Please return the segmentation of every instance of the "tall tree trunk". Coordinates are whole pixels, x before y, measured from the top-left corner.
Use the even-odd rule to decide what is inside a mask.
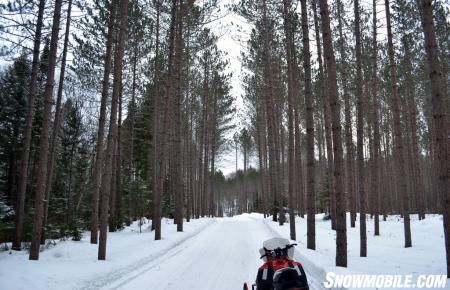
[[[196,193],[197,191],[197,198],[196,203],[197,213],[197,217],[200,217],[201,213],[201,201],[203,197],[203,166],[204,158],[203,160],[204,155],[203,154],[205,140],[204,142],[204,128],[203,124],[204,124],[203,116],[205,115],[205,111],[204,107],[207,106],[203,98],[202,105],[202,119],[201,124],[198,128],[198,142],[199,144],[197,153],[198,155],[197,171],[198,173],[197,188]],[[237,156],[237,145],[236,147],[236,158]]]
[[[260,176],[259,180],[261,191],[262,209],[265,219],[267,212],[267,192],[265,180],[266,180],[265,171],[266,171],[265,164],[264,159],[265,161],[265,155],[264,157],[265,152],[263,146],[264,143],[263,138],[265,138],[265,131],[263,119],[262,107],[259,100],[257,103],[258,108],[256,112],[256,127],[257,133],[256,131],[257,136],[256,140],[257,142],[258,156]]]
[[[181,140],[182,133],[181,114],[181,107],[183,95],[181,90],[181,86],[183,55],[182,56],[183,48],[183,21],[180,19],[182,11],[183,1],[180,0],[180,6],[177,17],[179,18],[177,25],[176,40],[176,46],[175,65],[177,69],[176,76],[176,82],[175,108],[175,137],[174,135],[175,157],[174,163],[175,169],[175,215],[178,233],[183,231],[183,187],[181,159],[182,159]]]
[[[293,53],[292,22],[290,7],[291,4],[289,0],[283,0],[283,14],[284,22],[285,42],[285,46],[287,58],[288,88],[288,158],[288,191],[289,213],[290,235],[291,240],[296,240],[295,219],[295,208],[294,193],[296,185],[295,168],[295,153],[294,117],[294,83],[295,81],[294,76],[293,57],[294,59]]]
[[[154,72],[153,83],[156,88],[156,92],[154,96],[153,118],[152,129],[153,127],[152,138],[152,146],[149,147],[149,151],[148,155],[153,157],[150,164],[150,157],[148,167],[151,167],[152,177],[151,183],[153,196],[154,198],[157,191],[157,172],[159,153],[157,144],[158,138],[157,138],[159,131],[160,109],[161,103],[159,93],[160,95],[160,72],[159,53],[160,49],[159,45],[160,41],[160,21],[161,5],[160,0],[155,1],[156,11],[156,34],[155,47],[154,68]],[[156,220],[156,216],[157,212],[155,211],[156,207],[154,205],[153,212],[151,229],[155,231]]]
[[[276,126],[274,126],[275,130],[275,138],[276,142],[275,144],[276,158],[276,162],[277,168],[276,172],[278,175],[277,180],[279,180],[278,185],[278,191],[280,194],[280,201],[279,212],[280,210],[279,219],[279,224],[280,226],[284,225],[285,221],[284,200],[285,193],[284,186],[286,178],[285,177],[285,147],[284,128],[282,114],[282,102],[279,96],[273,99],[273,107],[276,112]]]
[[[304,187],[303,166],[302,158],[301,153],[301,141],[300,118],[300,111],[301,107],[300,102],[301,95],[299,89],[300,74],[298,65],[296,55],[295,45],[293,45],[293,59],[294,81],[293,89],[294,93],[294,124],[295,146],[294,150],[295,154],[295,162],[294,162],[296,171],[295,176],[296,183],[294,195],[296,198],[296,205],[299,216],[304,217],[305,209]],[[291,35],[291,41],[294,41],[294,35]]]
[[[381,179],[380,176],[380,165],[381,161],[380,154],[381,146],[380,142],[379,121],[379,104],[377,96],[377,86],[378,82],[377,67],[377,56],[378,52],[377,39],[377,19],[376,0],[373,0],[373,8],[372,15],[373,13],[372,28],[372,76],[372,109],[373,111],[372,116],[373,120],[374,140],[374,166],[373,164],[374,169],[372,173],[373,175],[373,184],[372,189],[374,196],[374,216],[374,235],[380,235],[379,225],[380,205],[380,192],[379,187]]]
[[[405,247],[412,247],[409,208],[409,198],[405,176],[406,176],[405,162],[403,148],[403,142],[401,120],[400,99],[398,95],[397,82],[397,72],[394,57],[394,51],[392,38],[390,7],[389,0],[385,0],[385,6],[387,27],[388,45],[388,51],[390,67],[392,94],[392,103],[391,101],[393,116],[394,146],[395,163],[397,174],[397,179],[399,194],[402,200],[402,213],[404,220],[404,225]]]
[[[122,70],[126,32],[127,26],[128,6],[129,0],[121,0],[120,11],[120,22],[117,47],[115,52],[114,61],[114,71],[113,90],[111,104],[110,123],[107,141],[105,171],[103,179],[103,185],[102,204],[100,218],[100,232],[98,252],[98,260],[106,260],[106,249],[109,205],[111,180],[112,174],[112,165],[114,154],[115,141],[117,137],[117,120],[118,104],[121,90],[122,80]]]
[[[444,100],[446,99],[446,94],[442,89],[442,73],[434,26],[433,19],[433,9],[431,0],[417,0],[421,15],[422,25],[425,37],[425,45],[428,61],[429,71],[431,83],[431,102],[433,111],[433,115],[435,134],[435,142],[437,146],[438,156],[439,192],[441,192],[443,208],[444,226],[444,230],[446,245],[447,273],[447,277],[450,278],[450,186],[449,182],[450,160],[448,140],[449,132],[449,125],[446,113]]]
[[[334,188],[333,165],[334,167],[333,152],[333,148],[331,132],[331,112],[329,102],[329,97],[326,89],[325,76],[325,72],[322,59],[322,54],[320,38],[319,26],[319,22],[317,14],[317,7],[316,0],[312,0],[314,20],[317,49],[318,60],[319,68],[319,75],[321,98],[322,102],[323,116],[325,127],[325,135],[327,158],[327,171],[328,185],[330,200],[330,213],[332,221],[332,229],[336,230],[336,222],[335,218],[336,214]]]
[[[338,18],[339,26],[338,24],[339,32],[339,48],[341,60],[340,70],[342,78],[342,83],[344,100],[345,122],[345,130],[346,154],[347,152],[346,161],[346,179],[347,191],[350,208],[350,217],[351,227],[355,227],[356,213],[356,198],[354,188],[354,156],[353,147],[352,124],[351,116],[350,97],[348,86],[348,79],[347,70],[348,68],[347,59],[344,46],[345,40],[343,36],[343,23],[341,14],[343,9],[342,1],[338,1]]]
[[[92,187],[91,222],[90,229],[91,231],[90,244],[97,244],[98,236],[99,205],[99,200],[101,176],[102,171],[104,135],[106,114],[107,101],[109,89],[109,82],[111,66],[112,53],[114,26],[116,15],[117,6],[119,0],[112,0],[110,4],[108,26],[108,30],[106,40],[106,46],[103,78],[99,120],[94,168],[92,176]]]
[[[186,199],[186,221],[190,223],[191,215],[194,213],[193,208],[193,189],[194,179],[195,175],[193,165],[194,157],[193,148],[193,133],[191,115],[191,108],[189,84],[189,72],[190,62],[188,58],[188,61],[186,77],[188,85],[186,100],[186,127],[185,131],[186,153],[186,171],[187,185],[186,192],[187,190]],[[187,54],[189,55],[189,38],[188,36]],[[188,28],[188,35],[190,31]]]
[[[122,118],[122,114],[123,94],[123,90],[122,77],[121,80],[119,98],[118,102],[119,102],[118,122],[116,146],[115,159],[116,157],[116,182],[115,187],[116,185],[115,204],[115,215],[113,224],[116,230],[122,228],[122,179],[121,181],[122,173],[122,159],[121,148]]]
[[[173,70],[174,58],[175,28],[176,30],[176,13],[178,4],[178,0],[172,0],[171,15],[171,21],[169,35],[168,71],[166,79],[164,102],[164,108],[162,118],[162,123],[160,127],[159,137],[160,143],[158,152],[160,153],[158,157],[158,163],[156,175],[156,190],[154,193],[154,212],[155,234],[155,240],[161,240],[161,220],[162,214],[161,201],[164,185],[166,166],[166,151],[168,136],[169,111],[172,97],[172,85],[174,74]]]
[[[276,134],[276,124],[273,101],[274,97],[272,71],[272,57],[270,49],[269,26],[269,22],[267,14],[267,0],[262,0],[263,20],[263,43],[264,65],[264,73],[263,71],[266,86],[265,89],[265,100],[268,134],[269,162],[269,169],[271,189],[273,200],[273,208],[272,212],[273,216],[273,221],[278,221],[277,214],[283,207],[277,208],[282,201],[281,194],[279,191],[279,182],[281,182],[279,176],[279,150],[276,150],[279,146],[278,140]]]
[[[193,206],[193,190],[194,178],[195,174],[193,174],[193,154],[192,150],[193,136],[193,132],[191,118],[192,115],[191,110],[192,105],[190,98],[191,98],[190,91],[190,66],[191,64],[189,56],[186,60],[186,71],[185,75],[186,83],[185,111],[185,163],[186,161],[185,168],[186,171],[185,176],[187,182],[185,190],[186,192],[186,222],[190,222],[191,216],[193,213],[192,204]],[[186,50],[186,54],[188,57],[190,53],[190,27],[188,25],[187,31]]]
[[[137,76],[138,48],[138,42],[136,39],[137,37],[135,30],[133,35],[134,41],[133,46],[132,69],[132,80],[131,95],[131,99],[128,118],[130,119],[130,129],[129,160],[129,175],[128,177],[129,181],[134,181],[134,143],[135,125],[136,103],[136,98]],[[153,119],[155,119],[155,112],[156,106],[154,106],[153,111]],[[157,92],[153,97],[155,101],[157,97]],[[148,155],[150,158],[152,152],[150,149]],[[138,6],[133,2],[133,8]],[[148,166],[148,170],[151,171],[150,165]],[[156,68],[154,68],[154,74],[156,74]],[[152,146],[149,147],[153,150]],[[149,159],[148,162],[151,164]],[[155,78],[154,83],[155,85]]]
[[[73,160],[75,155],[75,151],[79,134],[80,126],[80,122],[76,122],[75,126],[75,131],[73,135],[73,140],[71,144],[70,154],[70,160],[68,166],[69,166],[68,171],[69,171],[68,178],[68,187],[66,200],[65,217],[65,222],[68,229],[72,226],[73,218],[73,208],[72,203],[73,203],[72,199],[73,175]]]
[[[410,43],[412,42],[411,35],[404,35],[403,40],[405,53],[406,71],[406,89],[409,120],[409,126],[411,137],[410,150],[411,148],[411,165],[413,177],[412,180],[412,185],[414,189],[414,193],[416,200],[416,207],[418,214],[419,220],[425,218],[424,184],[423,186],[422,175],[420,165],[420,156],[417,132],[417,111],[415,99],[415,87],[412,73],[413,71],[410,52]]]
[[[245,213],[249,213],[248,208],[248,195],[246,183],[247,165],[247,161],[248,157],[247,153],[248,151],[246,146],[245,143],[242,147],[243,153],[243,161],[244,165],[243,172],[242,184],[244,196],[243,194],[243,201],[244,211]]]
[[[45,186],[46,184],[49,140],[48,136],[49,132],[51,115],[53,91],[53,87],[57,53],[58,39],[60,24],[62,0],[56,0],[54,9],[50,47],[47,77],[44,95],[44,107],[42,125],[40,134],[38,171],[36,185],[36,193],[31,245],[29,257],[30,260],[39,260],[39,255],[40,243],[44,213]]]
[[[56,108],[52,134],[50,145],[48,161],[48,172],[46,180],[45,196],[44,205],[44,217],[42,230],[41,237],[41,244],[45,244],[45,227],[47,226],[48,212],[51,191],[52,189],[53,174],[55,154],[57,149],[57,140],[58,138],[61,120],[61,105],[64,82],[65,74],[66,61],[67,57],[68,45],[70,34],[71,12],[72,4],[72,0],[69,0],[68,5],[67,12],[67,16],[62,56],[59,80],[57,95]]]
[[[364,155],[364,137],[363,133],[364,129],[364,106],[362,81],[362,67],[361,42],[360,19],[360,14],[359,1],[355,0],[354,3],[355,23],[356,53],[356,87],[357,109],[357,182],[358,186],[357,186],[359,197],[360,219],[360,257],[367,257],[367,244],[366,221],[366,194],[364,188],[365,188]]]
[[[116,228],[115,226],[116,214],[116,206],[117,184],[117,178],[118,180],[117,171],[117,136],[116,136],[113,146],[112,163],[112,167],[111,171],[112,173],[110,189],[109,208],[109,221],[108,219],[109,226],[108,228],[109,232],[115,232]],[[117,128],[117,133],[116,135],[118,135],[118,130]]]
[[[20,174],[18,190],[16,199],[16,206],[15,210],[16,212],[14,237],[11,249],[21,251],[21,246],[23,231],[24,214],[26,190],[27,190],[28,171],[30,155],[30,151],[32,136],[33,122],[35,110],[35,101],[38,88],[38,84],[37,80],[39,68],[39,58],[41,39],[41,34],[43,23],[43,16],[45,8],[45,0],[39,0],[38,13],[34,38],[33,56],[31,73],[30,92],[27,101],[27,105],[26,122],[24,135],[25,135],[21,152],[20,167]]]
[[[208,172],[208,156],[209,132],[208,128],[209,96],[210,67],[209,60],[210,54],[205,52],[204,77],[202,86],[202,111],[201,116],[202,116],[200,128],[200,153],[199,172],[201,178],[199,178],[199,186],[200,190],[199,207],[200,215],[204,217],[206,209],[206,202],[208,191],[208,181],[209,177]]]
[[[211,126],[211,168],[210,191],[210,200],[209,205],[210,209],[209,213],[210,217],[214,217],[216,215],[215,206],[215,187],[213,182],[216,169],[215,165],[215,161],[217,152],[217,107],[218,105],[217,94],[216,91],[213,95],[213,108]]]
[[[320,0],[320,7],[322,23],[322,27],[324,46],[324,54],[327,61],[328,90],[332,119],[333,146],[334,156],[334,191],[336,198],[336,266],[347,267],[347,247],[346,224],[345,199],[343,188],[343,161],[341,133],[340,111],[340,107],[337,80],[336,71],[336,65],[332,42],[329,13],[327,0]]]
[[[306,128],[307,172],[307,187],[306,185],[307,195],[307,248],[315,250],[316,246],[315,237],[315,211],[316,207],[315,200],[315,168],[314,145],[314,112],[311,76],[311,67],[309,33],[307,7],[306,0],[301,0],[301,16],[302,34],[303,52],[302,52],[305,71],[305,106],[306,110],[305,114],[306,118]]]
[[[204,145],[203,158],[204,163],[203,164],[203,185],[202,183],[203,191],[203,197],[201,201],[201,216],[204,217],[207,215],[207,209],[209,194],[209,181],[211,177],[210,174],[209,161],[210,163],[210,133],[208,129],[209,127],[208,125],[210,121],[209,114],[210,116],[209,109],[209,86],[207,86],[206,100],[205,125],[204,139],[205,141]]]

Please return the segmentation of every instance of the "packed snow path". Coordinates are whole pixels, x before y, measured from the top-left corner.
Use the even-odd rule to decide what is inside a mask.
[[[147,289],[170,290],[188,289],[205,290],[224,290],[241,289],[244,281],[251,283],[255,280],[257,268],[262,264],[258,251],[264,240],[277,236],[275,232],[271,230],[263,219],[258,219],[245,215],[240,217],[219,219],[191,238],[183,242],[138,268],[122,273],[113,272],[102,279],[105,284],[101,285],[100,289]],[[322,288],[317,279],[323,279],[306,268],[311,289],[318,289]],[[90,285],[99,288],[98,282]]]

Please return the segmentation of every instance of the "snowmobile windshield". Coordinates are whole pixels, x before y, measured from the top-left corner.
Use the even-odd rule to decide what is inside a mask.
[[[267,257],[264,256],[265,254],[265,249],[271,251],[275,250],[276,249],[281,249],[285,248],[290,245],[290,243],[288,239],[280,238],[273,238],[263,242],[263,247],[259,251],[262,256],[264,261],[267,261]],[[294,248],[289,248],[287,252],[288,259],[292,259],[293,257],[294,252]]]
[[[268,250],[273,250],[279,248],[284,248],[288,245],[290,245],[290,243],[288,239],[280,238],[273,238],[263,242],[263,248],[265,248]]]

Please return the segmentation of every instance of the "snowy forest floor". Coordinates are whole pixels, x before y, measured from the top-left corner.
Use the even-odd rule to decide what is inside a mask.
[[[137,221],[120,232],[108,234],[107,261],[97,261],[97,246],[89,244],[89,233],[85,233],[81,242],[67,241],[58,242],[56,246],[42,252],[39,261],[28,261],[27,252],[0,252],[0,289],[16,290],[21,289],[138,289],[177,290],[181,289],[210,290],[226,290],[241,289],[244,281],[253,283],[258,267],[262,264],[258,252],[264,240],[276,236],[289,237],[289,223],[281,227],[269,218],[265,219],[259,214],[245,214],[231,218],[201,219],[185,223],[185,231],[178,234],[171,220],[163,220],[163,240],[153,241],[153,235],[148,228],[149,224],[144,224],[140,235]],[[412,215],[412,231],[413,247],[408,249],[403,248],[403,225],[399,216],[390,216],[386,222],[380,221],[380,237],[373,236],[373,222],[370,218],[367,223],[368,235],[368,258],[359,258],[359,225],[352,229],[348,224],[348,269],[335,267],[335,232],[331,230],[330,221],[323,221],[323,215],[316,215],[316,251],[306,249],[306,219],[296,218],[297,235],[295,259],[302,263],[307,273],[311,290],[323,289],[322,283],[327,271],[343,274],[445,274],[445,257],[442,216],[428,215],[425,220],[419,221]],[[447,281],[447,289],[450,289],[450,281]]]

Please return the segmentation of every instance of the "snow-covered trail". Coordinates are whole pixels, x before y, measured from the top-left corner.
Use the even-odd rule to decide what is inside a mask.
[[[98,246],[90,244],[89,232],[85,232],[81,241],[61,241],[41,252],[40,261],[29,261],[27,251],[0,251],[0,290],[54,290],[142,289],[160,290],[164,289],[209,290],[224,289],[228,290],[241,289],[244,281],[253,283],[257,269],[261,264],[258,251],[264,240],[274,237],[289,237],[289,224],[280,226],[270,218],[264,219],[261,214],[252,213],[229,218],[209,218],[195,219],[185,225],[185,231],[181,233],[177,232],[173,220],[163,219],[163,239],[155,242],[153,234],[145,223],[140,234],[138,221],[120,231],[108,234],[107,261],[97,261]],[[311,250],[306,248],[307,227],[305,218],[296,217],[297,244],[294,258],[302,263],[307,274],[310,289],[324,290],[323,283],[327,272],[357,275],[365,274],[372,275],[388,274],[403,275],[441,275],[446,273],[445,252],[445,242],[441,215],[427,215],[425,221],[412,217],[413,247],[404,249],[403,244],[403,225],[399,216],[390,216],[382,224],[382,236],[373,236],[373,220],[367,219],[369,257],[359,258],[359,234],[358,221],[355,229],[350,227],[348,218],[348,268],[335,267],[335,233],[331,228],[330,220],[323,220],[323,214],[316,214],[316,250]],[[449,279],[445,289],[450,289]]]
[[[248,215],[220,219],[193,237],[168,251],[161,256],[136,270],[119,277],[115,277],[101,289],[147,289],[170,290],[188,289],[205,290],[225,290],[242,289],[243,281],[253,282],[255,278],[257,269],[261,263],[258,251],[263,241],[278,235],[269,228],[263,219],[257,219]],[[311,289],[321,288],[319,281],[313,281],[316,275],[311,275]]]

